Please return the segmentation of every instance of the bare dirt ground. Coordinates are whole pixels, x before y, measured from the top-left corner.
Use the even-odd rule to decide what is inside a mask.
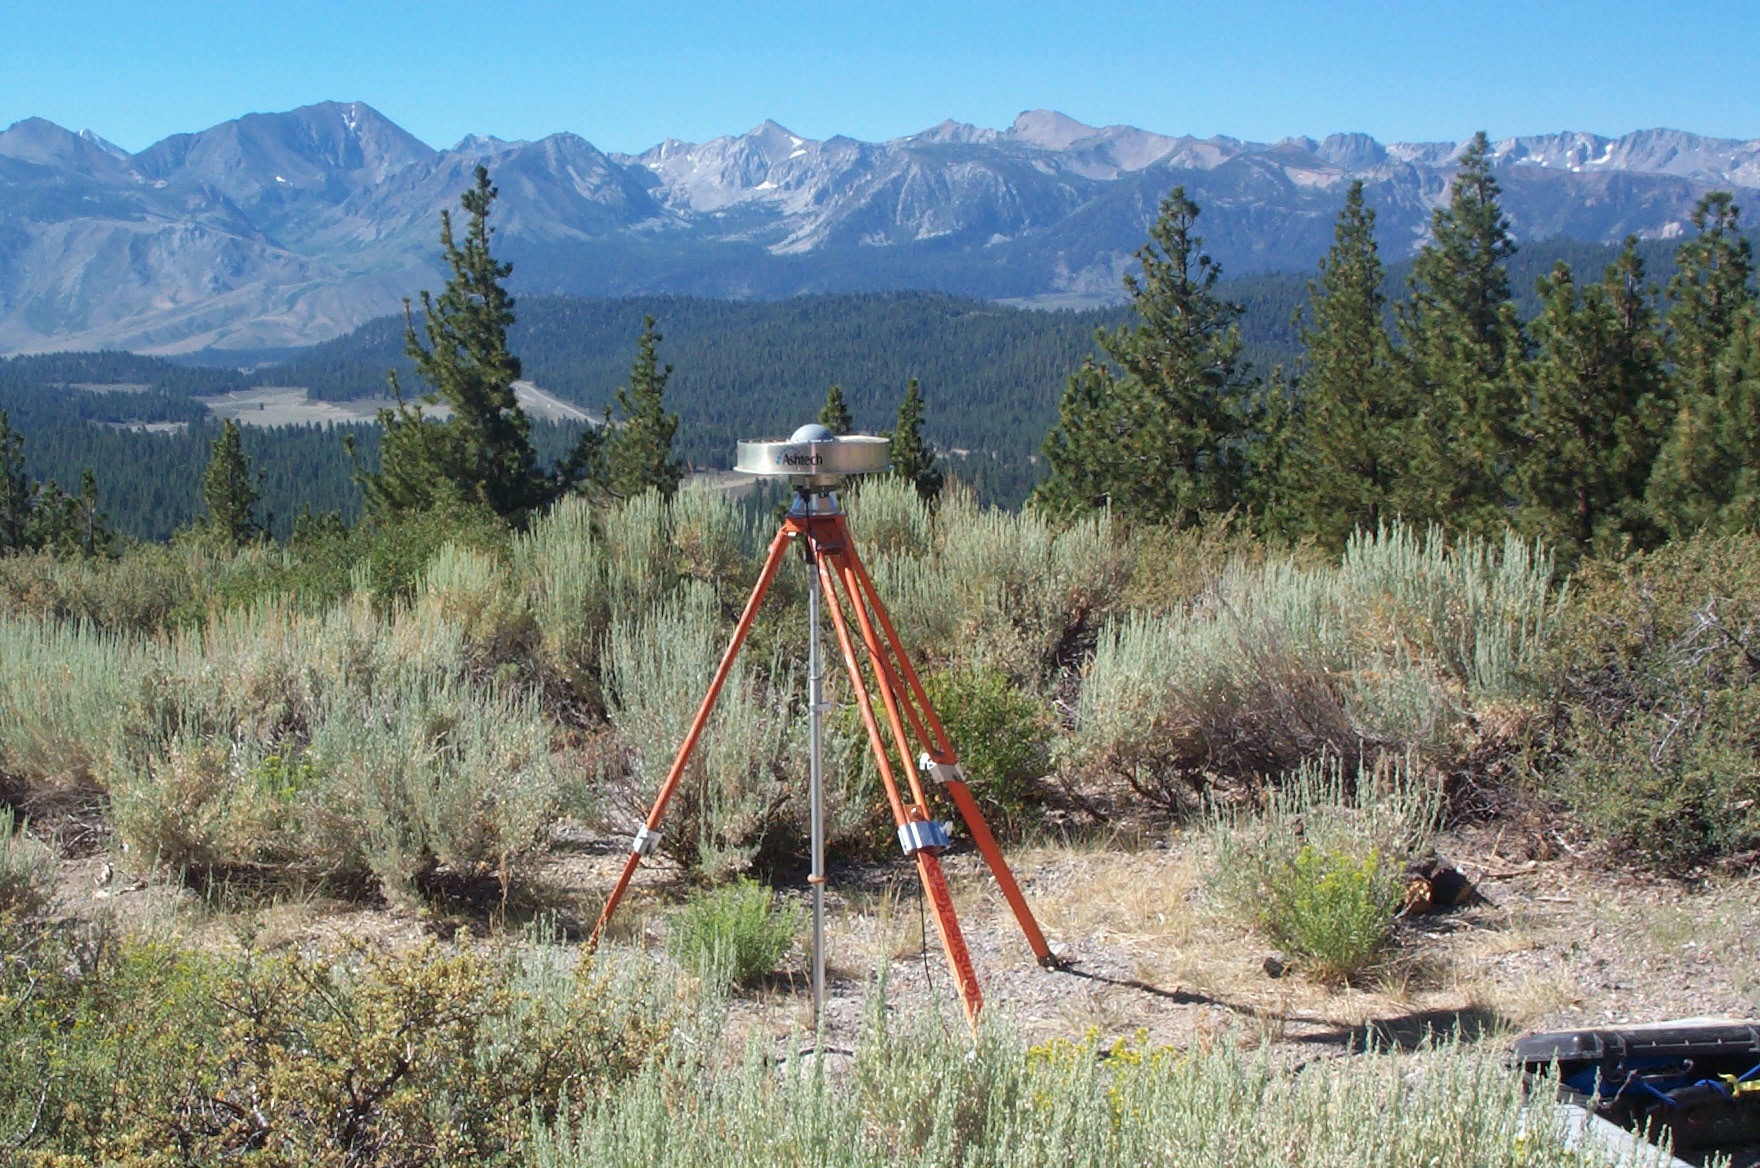
[[[1700,1016],[1760,1017],[1760,877],[1719,877],[1694,886],[1592,867],[1577,859],[1517,860],[1497,854],[1493,832],[1444,836],[1438,848],[1476,882],[1487,902],[1443,914],[1401,920],[1393,957],[1353,987],[1321,986],[1295,970],[1273,979],[1265,970],[1272,947],[1212,904],[1206,893],[1202,837],[1182,833],[1147,841],[1017,847],[1009,859],[1064,969],[1041,970],[976,852],[951,852],[943,860],[988,1006],[1010,1013],[1030,1041],[1097,1033],[1106,1040],[1145,1032],[1150,1042],[1180,1045],[1221,1039],[1343,1051],[1370,1040],[1409,1046],[1430,1035],[1503,1045],[1519,1033]],[[453,915],[394,906],[368,908],[299,893],[246,898],[140,878],[98,855],[66,862],[59,909],[83,917],[111,911],[200,943],[317,944],[350,936],[393,947],[467,927],[479,935],[541,912],[553,914],[568,937],[589,929],[625,855],[626,840],[565,824],[529,898],[501,921],[465,909]],[[883,967],[890,1012],[937,1012],[952,1026],[960,1017],[934,929],[926,931],[914,869],[903,861],[834,869],[828,895],[829,1041],[848,1045]],[[663,952],[666,913],[689,889],[675,868],[645,865],[612,927],[610,943]],[[811,1025],[804,946],[767,984],[736,1002],[735,1023],[781,1038]],[[806,911],[805,880],[782,877],[778,885]]]
[[[1437,848],[1477,883],[1485,902],[1444,914],[1401,920],[1393,958],[1356,986],[1321,986],[1294,970],[1274,979],[1265,972],[1269,946],[1209,901],[1203,837],[1194,833],[1012,848],[1010,862],[1064,969],[1039,969],[981,859],[969,849],[942,858],[989,1009],[1006,1012],[1029,1041],[1088,1035],[1178,1046],[1224,1042],[1254,1048],[1268,1044],[1290,1064],[1346,1055],[1370,1043],[1404,1048],[1452,1036],[1500,1052],[1520,1033],[1704,1016],[1760,1017],[1760,875],[1726,876],[1691,885],[1593,866],[1578,858],[1520,859],[1499,854],[1500,835],[1477,830],[1443,836]],[[499,920],[473,909],[451,914],[398,906],[364,907],[318,896],[201,894],[161,878],[146,879],[99,853],[65,861],[57,910],[84,919],[114,912],[135,927],[203,946],[333,946],[349,939],[392,950],[467,931],[481,937],[550,914],[566,939],[583,938],[626,856],[627,837],[559,824],[553,853],[523,904]],[[884,968],[886,1009],[894,1020],[927,1013],[955,1034],[963,1023],[931,921],[927,933],[914,867],[903,861],[832,869],[827,927],[829,997],[823,1040],[834,1061],[847,1061]],[[766,984],[737,997],[728,1021],[740,1044],[756,1039],[789,1058],[813,1025],[804,943]],[[666,914],[691,888],[676,869],[656,862],[643,867],[608,936],[609,945],[636,947],[663,961]],[[783,876],[776,882],[806,920],[806,881]],[[1736,1151],[1733,1168],[1760,1166],[1760,1148]]]

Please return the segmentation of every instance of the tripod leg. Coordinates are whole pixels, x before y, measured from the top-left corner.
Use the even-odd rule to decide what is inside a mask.
[[[906,807],[899,793],[861,672],[847,624],[837,600],[827,554],[816,550],[815,557],[839,644],[881,777],[907,852],[915,859],[960,996],[968,1023],[974,1023],[983,1003],[981,991],[955,912],[949,888],[933,849],[921,846],[913,848],[907,842],[907,824],[921,823],[928,818],[921,805]]]
[[[847,523],[842,523],[842,542],[848,563],[854,570],[864,595],[868,597],[880,626],[897,660],[910,695],[921,702],[927,721],[927,728],[911,702],[907,702],[907,709],[918,736],[932,753],[949,755],[950,762],[953,752],[952,745],[934,710],[923,695],[923,688],[914,667],[906,653],[889,613],[882,602],[847,530]]]
[[[1058,963],[1047,942],[974,798],[962,779],[950,779],[944,785],[959,810],[1005,898],[1009,904],[1038,963],[1047,968],[1055,968]]]
[[[905,805],[899,793],[867,690],[863,680],[846,621],[837,598],[825,553],[815,549],[815,561],[840,649],[849,675],[857,704],[896,824],[901,828],[908,820]]]
[[[625,893],[642,857],[653,849],[665,810],[679,783],[700,736],[718,699],[721,690],[784,556],[794,531],[786,525],[774,538],[761,572],[694,720],[679,750],[642,829],[637,835],[623,870],[604,906],[587,943],[589,951],[595,949],[606,926]]]
[[[919,736],[930,749],[932,760],[942,766],[933,768],[935,773],[952,775],[943,784],[964,819],[1040,965],[1053,968],[1057,962],[969,788],[960,776],[953,747],[906,653],[890,617],[845,532],[842,560],[847,571],[852,571],[887,638],[908,688],[904,705]],[[920,703],[924,718],[917,718],[915,704]],[[924,719],[933,732],[933,741],[925,731]]]
[[[937,857],[933,852],[925,850],[915,854],[920,877],[926,890],[939,935],[943,944],[969,1026],[974,1026],[983,1005],[982,991],[964,939],[952,901],[951,892]]]
[[[902,691],[876,635],[854,575],[843,553],[830,553],[851,601],[864,642],[874,666],[879,689],[914,802],[927,813],[927,805],[899,713],[899,701]]]

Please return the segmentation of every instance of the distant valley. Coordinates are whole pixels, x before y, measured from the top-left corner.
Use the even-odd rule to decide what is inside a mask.
[[[1363,177],[1392,260],[1421,244],[1431,209],[1445,197],[1456,143],[1380,143],[1356,133],[1264,143],[1162,135],[1131,127],[1090,127],[1048,110],[1024,113],[1005,131],[948,122],[886,143],[805,139],[773,123],[704,143],[664,142],[638,155],[609,154],[571,133],[523,143],[473,136],[444,151],[431,148],[362,103],[324,103],[281,114],[254,114],[128,153],[92,134],[29,118],[0,133],[0,353],[107,348],[157,353],[288,348],[329,340],[396,309],[404,295],[442,283],[435,265],[438,210],[453,204],[477,162],[487,163],[500,187],[498,250],[514,262],[517,294],[609,297],[667,294],[766,301],[808,293],[921,289],[1036,306],[1103,306],[1119,299],[1119,280],[1166,190],[1183,182],[1202,206],[1207,246],[1232,277],[1308,269],[1327,246],[1347,181]],[[1518,239],[1608,242],[1632,233],[1663,242],[1681,235],[1690,205],[1708,189],[1760,190],[1760,144],[1653,129],[1612,139],[1571,132],[1497,142],[1498,174]]]

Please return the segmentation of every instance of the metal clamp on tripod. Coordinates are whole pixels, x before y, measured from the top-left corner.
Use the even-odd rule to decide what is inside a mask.
[[[943,787],[957,807],[1041,965],[1057,964],[966,783],[953,746],[856,551],[833,488],[844,478],[888,470],[890,444],[880,436],[833,436],[823,425],[802,426],[788,440],[739,442],[737,470],[755,475],[789,478],[797,497],[771,544],[763,568],[700,707],[588,942],[595,946],[645,854],[651,853],[666,809],[791,541],[801,541],[809,571],[809,664],[811,885],[813,906],[812,981],[816,1019],[824,1005],[824,855],[822,758],[823,682],[820,637],[821,608],[827,609],[905,854],[916,863],[968,1020],[974,1023],[984,1001],[937,856],[949,845],[948,826],[932,820],[921,780],[924,774]],[[888,730],[901,763],[909,799],[901,792],[857,654],[846,603],[873,672]],[[911,737],[922,753],[912,752]]]

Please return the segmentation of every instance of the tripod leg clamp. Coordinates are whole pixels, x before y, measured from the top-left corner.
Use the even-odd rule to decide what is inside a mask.
[[[636,833],[630,850],[635,854],[645,856],[652,854],[659,845],[661,834],[657,829],[651,829],[644,824]]]
[[[917,852],[926,850],[935,854],[949,847],[951,842],[947,824],[937,821],[912,821],[900,826],[896,831],[905,856],[914,856]]]
[[[918,771],[942,786],[951,781],[964,782],[963,768],[957,763],[943,763],[936,761],[928,752],[923,752],[918,759]]]

